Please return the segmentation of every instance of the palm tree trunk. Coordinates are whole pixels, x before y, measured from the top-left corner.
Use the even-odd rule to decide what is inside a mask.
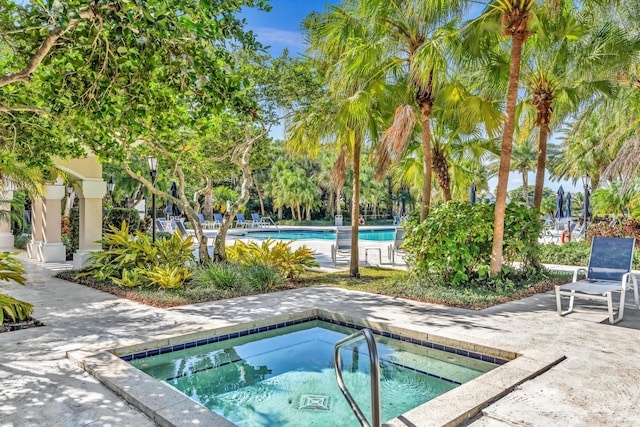
[[[425,220],[429,212],[431,195],[432,165],[431,136],[430,122],[434,100],[432,83],[434,70],[431,68],[429,80],[425,88],[419,88],[416,96],[416,100],[421,112],[422,136],[421,134],[423,153],[423,179],[421,212],[420,217],[421,221]]]
[[[296,218],[296,215],[295,210],[293,205],[291,205],[290,208],[292,216],[293,221],[294,220],[298,220]]]
[[[300,223],[303,219],[301,212],[301,204],[299,202],[296,204],[298,219],[298,220]]]
[[[529,206],[528,191],[528,173],[527,169],[522,171],[523,189],[523,197],[527,206]]]
[[[451,192],[450,181],[451,181],[448,169],[448,163],[446,158],[443,152],[439,150],[434,150],[432,156],[433,167],[433,171],[436,176],[436,179],[443,192],[443,196],[445,201],[449,201],[452,199]]]
[[[282,206],[279,206],[277,209],[277,216],[278,220],[282,220],[283,218],[283,210]]]
[[[516,105],[518,92],[519,78],[522,50],[526,37],[526,31],[513,32],[512,39],[509,79],[507,94],[507,101],[505,115],[505,121],[502,141],[500,162],[494,216],[494,232],[490,268],[490,274],[495,277],[501,273],[503,256],[504,226],[507,190],[515,122]]]
[[[359,224],[359,210],[360,188],[360,154],[362,142],[362,134],[357,130],[354,140],[353,155],[353,183],[352,206],[351,219],[352,235],[351,246],[350,269],[350,277],[360,278],[359,267],[358,234]]]
[[[340,188],[336,188],[335,197],[335,201],[336,215],[342,215],[341,204],[341,186]]]
[[[541,205],[544,186],[545,171],[546,165],[546,158],[548,134],[548,128],[545,124],[539,127],[539,141],[537,165],[535,187],[534,191],[533,208],[539,209]]]

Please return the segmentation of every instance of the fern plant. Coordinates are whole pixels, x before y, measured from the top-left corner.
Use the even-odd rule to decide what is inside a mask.
[[[306,269],[312,267],[319,266],[313,255],[313,251],[304,245],[294,250],[291,249],[291,242],[277,241],[270,238],[264,241],[259,245],[254,242],[246,243],[239,240],[235,241],[234,246],[227,248],[227,256],[230,261],[248,266],[254,264],[259,264],[274,266],[285,278],[292,279],[298,276]]]
[[[27,302],[21,301],[4,294],[0,294],[0,325],[4,324],[4,319],[8,318],[15,322],[29,319],[33,311],[33,305]],[[24,286],[26,279],[24,275],[26,272],[22,264],[14,257],[12,253],[6,252],[0,252],[0,280],[7,281],[14,281]]]

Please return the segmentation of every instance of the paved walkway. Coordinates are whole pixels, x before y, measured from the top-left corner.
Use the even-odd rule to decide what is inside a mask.
[[[521,385],[498,401],[484,409],[481,416],[469,423],[473,426],[640,426],[640,358],[637,354],[640,343],[640,311],[628,309],[624,321],[613,327],[607,323],[606,309],[578,303],[580,312],[563,318],[556,315],[553,295],[549,293],[479,311],[471,311],[331,288],[316,287],[167,309],[152,308],[52,277],[54,270],[25,260],[28,282],[26,286],[1,283],[2,291],[35,304],[35,316],[47,326],[0,334],[0,427],[56,426],[150,426],[154,423],[64,357],[67,351],[105,349],[152,339],[295,312],[311,308],[321,308],[383,322],[403,323],[426,332],[513,351],[532,348],[563,353],[568,358],[547,372]]]

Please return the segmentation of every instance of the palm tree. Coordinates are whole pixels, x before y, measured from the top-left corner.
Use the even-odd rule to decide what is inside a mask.
[[[523,46],[530,35],[529,24],[535,4],[535,0],[498,0],[490,2],[482,16],[473,22],[470,27],[472,36],[479,40],[485,38],[488,32],[493,36],[492,30],[500,23],[501,32],[502,36],[511,37],[510,63],[508,79],[505,116],[501,146],[495,209],[494,235],[492,249],[490,269],[491,275],[496,276],[502,271],[504,228],[507,190],[510,166],[513,138],[516,122],[516,110]]]
[[[522,184],[523,197],[527,205],[529,205],[528,180],[528,172],[535,170],[537,162],[537,157],[536,148],[530,137],[518,143],[514,144],[514,148],[512,154],[511,170],[521,173],[523,185]]]
[[[332,7],[325,13],[312,15],[305,21],[310,47],[308,55],[316,60],[314,66],[325,73],[328,89],[320,103],[296,112],[293,122],[288,126],[289,148],[294,150],[317,154],[321,143],[331,144],[340,152],[345,149],[352,159],[353,177],[351,220],[352,226],[352,250],[350,260],[350,276],[359,278],[358,230],[360,187],[360,158],[363,145],[367,139],[376,140],[379,120],[376,114],[380,105],[384,103],[384,83],[381,76],[376,76],[376,65],[362,60],[363,46],[369,46],[372,38],[355,13],[354,4],[346,3],[343,8]]]
[[[364,19],[368,19],[372,32],[376,37],[374,45],[365,47],[369,52],[374,51],[379,56],[380,68],[391,81],[397,81],[401,77],[406,82],[408,94],[420,113],[422,153],[422,200],[420,217],[423,221],[428,214],[431,198],[432,172],[431,123],[437,89],[450,70],[449,64],[452,57],[452,43],[457,37],[457,27],[451,19],[457,17],[466,2],[458,0],[443,1],[423,0],[361,0],[357,12]],[[378,149],[380,160],[379,170],[387,170],[392,158],[400,158],[405,151],[416,121],[412,106],[406,103],[399,106],[396,112],[393,123],[384,135]]]
[[[531,26],[535,34],[527,44],[527,60],[524,67],[524,80],[530,94],[529,101],[535,108],[537,113],[535,122],[539,133],[537,168],[533,207],[540,208],[546,165],[546,153],[552,115],[564,119],[570,114],[575,114],[581,104],[585,105],[599,99],[598,95],[613,96],[614,86],[610,76],[612,71],[628,66],[629,61],[635,54],[634,49],[629,49],[629,40],[621,31],[609,25],[597,29],[588,35],[587,30],[593,27],[593,23],[582,23],[577,20],[574,11],[568,8],[558,12],[550,8],[541,10]]]

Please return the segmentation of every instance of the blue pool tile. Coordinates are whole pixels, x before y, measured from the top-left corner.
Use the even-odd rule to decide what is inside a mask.
[[[433,347],[434,349],[444,351],[444,346],[439,344],[433,343]]]
[[[147,357],[151,356],[155,356],[159,354],[160,353],[159,349],[155,349],[147,352]]]
[[[239,333],[240,332],[237,332],[229,334],[229,338],[231,339],[236,338],[240,336]]]
[[[200,346],[208,344],[207,343],[207,339],[201,339],[203,340],[199,340],[196,342],[196,346]]]
[[[128,361],[126,362],[133,360],[133,356],[131,355],[125,355],[127,356],[123,356],[120,358],[124,361]]]
[[[139,352],[141,353],[136,353],[131,357],[134,359],[138,359],[146,357],[147,353],[148,352]]]
[[[164,354],[172,352],[172,347],[164,347],[160,349],[160,354]]]
[[[259,330],[256,332],[263,332],[268,330],[268,328],[266,325],[265,327],[261,327],[257,329]]]
[[[192,348],[196,346],[196,342],[190,342],[185,344],[185,349],[190,348]]]
[[[482,360],[482,355],[478,353],[473,352],[469,352],[468,355],[470,357],[474,359],[481,360]]]
[[[482,355],[482,360],[486,362],[493,363],[495,362],[495,358],[490,356]]]
[[[245,336],[249,334],[249,331],[245,330],[246,331],[242,331],[238,334],[241,336]]]
[[[180,345],[176,345],[172,347],[172,351],[184,350],[183,349],[185,348],[185,344],[178,344]]]

